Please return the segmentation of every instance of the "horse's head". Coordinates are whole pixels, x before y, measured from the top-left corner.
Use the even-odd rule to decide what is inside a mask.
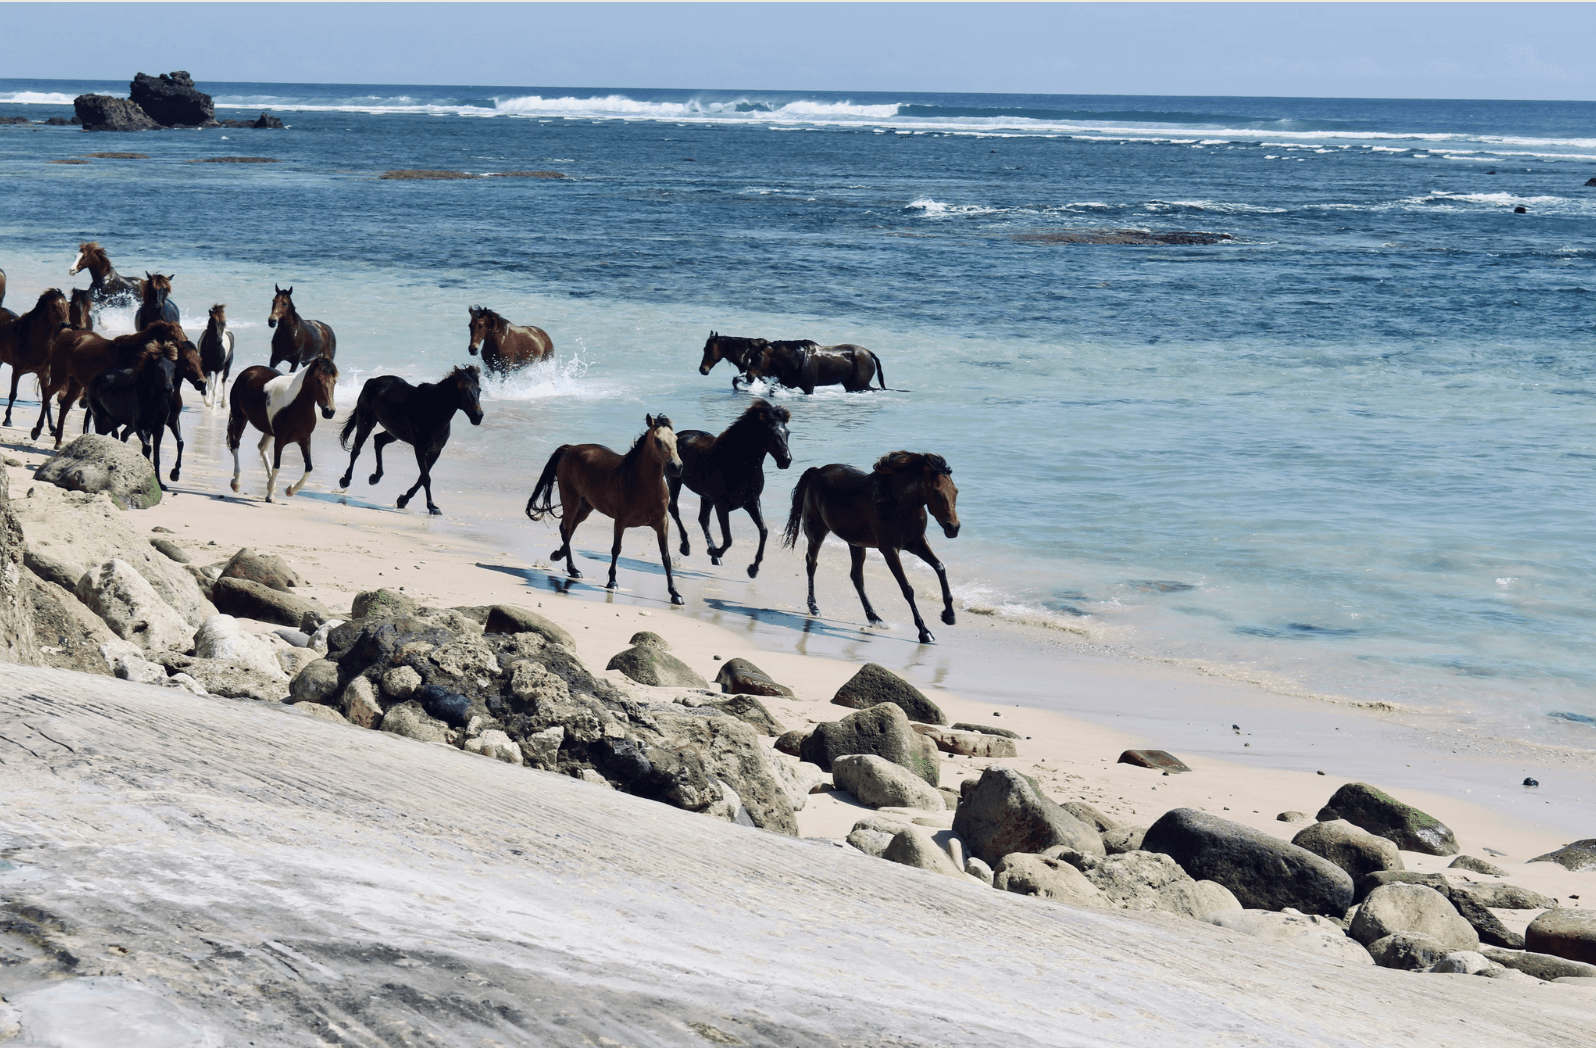
[[[792,456],[789,447],[789,433],[790,411],[784,407],[770,404],[762,400],[756,400],[747,413],[756,414],[763,425],[766,442],[765,449],[773,457],[779,469],[788,469],[792,462]]]
[[[492,327],[493,312],[485,307],[473,306],[468,309],[470,315],[468,352],[474,356],[478,354],[480,345],[490,332]]]
[[[315,357],[306,366],[305,387],[311,390],[315,403],[319,405],[324,419],[331,420],[335,413],[335,389],[338,377],[338,371],[332,360],[326,357]]]
[[[70,316],[67,298],[59,288],[51,288],[41,293],[36,304],[35,311],[51,332],[70,329]]]
[[[667,476],[674,478],[680,476],[683,465],[678,453],[677,442],[671,421],[667,416],[662,414],[655,416],[645,415],[645,420],[648,430],[644,437],[659,455],[664,464],[664,471]]]
[[[226,327],[226,308],[225,304],[217,303],[212,306],[208,312],[208,314],[211,324],[219,330]]]
[[[292,315],[295,310],[291,298],[293,288],[283,289],[274,284],[274,296],[270,313],[267,322],[269,327],[275,327],[279,319]]]
[[[166,301],[172,289],[171,280],[173,275],[152,274],[146,271],[146,279],[144,283],[143,294],[144,302],[149,305],[160,306]]]
[[[703,355],[699,370],[701,375],[708,375],[712,369],[724,356],[719,336],[716,332],[711,331],[703,348]]]
[[[474,426],[481,424],[484,414],[480,404],[480,384],[481,372],[479,368],[474,365],[467,367],[456,367],[447,379],[455,385],[457,396],[457,409],[465,413]]]
[[[177,347],[177,384],[186,379],[194,389],[204,395],[207,390],[207,381],[197,347],[190,340],[184,339]]]
[[[70,292],[69,309],[69,324],[73,329],[93,331],[92,304],[92,297],[89,290],[75,288]]]
[[[92,263],[96,257],[103,258],[104,254],[97,242],[80,242],[78,253],[73,263],[69,269],[69,276],[75,275],[85,268],[93,268]]]
[[[956,508],[958,490],[951,477],[951,469],[941,455],[896,451],[883,456],[874,465],[874,473],[899,477],[907,489],[918,488],[923,494],[926,508],[939,523],[948,539],[956,537],[961,529]]]

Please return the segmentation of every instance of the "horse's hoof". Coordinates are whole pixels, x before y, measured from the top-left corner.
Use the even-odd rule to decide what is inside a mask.
[[[429,515],[441,516],[442,514],[441,510],[435,506],[429,506],[428,509]]]
[[[927,630],[921,630],[919,638],[919,643],[924,644],[934,643],[935,637]]]
[[[941,617],[941,621],[945,624],[950,626],[955,624],[955,613],[950,609],[942,612]]]
[[[759,568],[759,564],[751,564],[747,569],[747,573],[750,578],[756,578],[758,573]]]
[[[686,556],[690,555],[690,547],[688,543],[684,541],[679,547],[679,551],[682,556]]]
[[[231,490],[235,493],[239,492],[240,488],[240,484],[236,481],[231,481],[230,486]]]
[[[612,590],[617,588],[617,583],[613,580],[606,583],[605,588]]]
[[[671,596],[671,601],[672,605],[681,606],[685,604],[684,599],[678,594],[673,593]]]
[[[400,496],[397,500],[397,508],[402,509],[406,508],[409,500],[408,496]]]
[[[375,485],[381,480],[381,474],[373,473],[368,478],[368,484]]]
[[[339,491],[345,491],[350,485],[352,478],[350,474],[346,474],[339,481]]]
[[[711,562],[713,566],[721,566],[721,561],[720,557],[711,555]]]
[[[174,482],[180,480],[180,471],[177,469],[173,469],[169,475],[169,479]]]

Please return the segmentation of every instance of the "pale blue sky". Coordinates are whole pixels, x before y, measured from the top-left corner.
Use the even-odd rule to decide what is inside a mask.
[[[8,45],[0,62],[0,77],[127,79],[134,73],[187,68],[197,80],[599,87],[751,88],[849,91],[892,90],[1220,95],[1596,99],[1596,5],[1583,3],[1255,4],[822,4],[212,3],[0,4]]]

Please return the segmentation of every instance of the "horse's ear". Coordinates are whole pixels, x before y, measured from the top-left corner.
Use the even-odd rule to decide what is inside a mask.
[[[286,294],[291,295],[293,292],[293,286],[291,286],[286,290]]]
[[[274,281],[274,293],[281,293],[282,289]]]
[[[645,424],[648,429],[653,429],[656,424],[654,416],[645,414]]]

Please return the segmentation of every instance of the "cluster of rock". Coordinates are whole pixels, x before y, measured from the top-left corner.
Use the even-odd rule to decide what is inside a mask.
[[[139,72],[130,84],[130,97],[125,99],[112,96],[88,93],[74,99],[75,119],[87,130],[132,131],[177,128],[251,127],[256,128],[280,128],[284,126],[280,120],[263,112],[254,120],[217,120],[211,96],[197,90],[187,71],[176,71],[155,77]]]

